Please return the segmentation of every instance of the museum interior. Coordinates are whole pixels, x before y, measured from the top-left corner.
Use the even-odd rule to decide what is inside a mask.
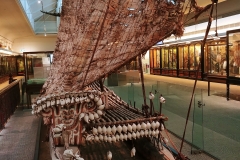
[[[176,144],[176,148],[182,148],[181,139],[185,136],[184,145],[182,153],[192,160],[212,159],[227,160],[237,160],[240,156],[240,138],[239,134],[240,108],[240,0],[216,0],[211,18],[209,17],[210,11],[206,10],[197,18],[193,18],[185,23],[183,36],[179,37],[174,36],[173,34],[152,46],[139,56],[133,58],[125,63],[122,67],[110,72],[104,79],[103,84],[111,90],[129,105],[136,109],[142,109],[144,96],[142,92],[143,86],[141,82],[145,83],[144,92],[156,94],[154,99],[147,95],[147,103],[164,114],[170,119],[164,124],[172,137],[172,141]],[[50,160],[53,154],[50,143],[58,142],[45,139],[49,128],[45,127],[45,119],[33,112],[33,106],[38,96],[43,93],[43,86],[49,76],[54,60],[59,58],[53,53],[58,52],[57,48],[59,39],[58,35],[61,18],[63,0],[0,0],[0,124],[0,159],[12,160],[19,159]],[[105,154],[97,158],[93,156],[84,155],[84,152],[97,152],[97,145],[89,149],[84,145],[81,150],[81,154],[84,159],[106,159]],[[115,147],[112,159],[128,159],[117,154],[121,150],[112,144],[103,143],[101,147],[107,150]],[[206,6],[215,0],[195,0],[199,6]],[[174,145],[170,145],[168,149],[171,153],[176,151]],[[177,0],[161,0],[175,5]],[[143,159],[137,148],[136,159]],[[161,104],[160,96],[166,98],[166,103]],[[205,35],[210,20],[209,34]],[[88,142],[87,146],[94,145],[94,142]],[[132,3],[136,3],[141,0],[132,0]],[[191,17],[194,13],[183,15]],[[78,3],[86,3],[81,0],[77,0]],[[128,8],[130,13],[132,8]]]

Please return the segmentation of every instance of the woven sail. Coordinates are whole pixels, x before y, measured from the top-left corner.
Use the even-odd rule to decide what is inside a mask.
[[[57,44],[54,53],[54,61],[49,77],[43,87],[45,94],[64,92],[74,92],[83,89],[84,87],[116,70],[135,57],[145,52],[158,42],[166,38],[172,34],[176,36],[182,36],[183,30],[182,19],[183,15],[182,11],[183,1],[181,0],[170,1],[166,0],[76,0],[64,0],[63,2],[60,27],[59,28]]]

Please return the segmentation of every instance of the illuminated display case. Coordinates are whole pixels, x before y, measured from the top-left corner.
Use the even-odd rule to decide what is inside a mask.
[[[166,75],[170,75],[177,76],[177,47],[175,46],[169,46],[171,47],[166,47],[161,49],[161,65],[162,63],[161,69],[161,73]]]
[[[235,30],[227,31],[227,68],[226,66],[227,74],[227,98],[229,101],[230,88],[230,84],[239,85],[240,85],[240,29]]]
[[[228,32],[228,61],[229,67],[228,69],[229,73],[229,77],[233,77],[240,78],[240,30],[235,30],[237,31]]]
[[[17,71],[16,66],[16,57],[14,56],[9,56],[4,54],[0,54],[0,83],[2,83],[4,81],[8,80],[10,72],[13,76],[16,76]]]
[[[152,49],[151,49],[149,53],[150,53],[150,73],[153,74],[160,74],[160,49],[158,48],[154,48]]]
[[[184,70],[184,69],[187,70],[188,68],[188,46],[180,46],[178,47],[179,55],[179,69]]]
[[[166,48],[162,48],[161,50],[162,56],[161,60],[162,58],[162,67],[160,68],[167,69],[168,69],[169,64],[168,63],[168,49]]]
[[[181,45],[178,47],[179,57],[179,76],[182,77],[195,77],[195,75],[196,71],[197,71],[201,56],[201,46],[200,42],[193,42],[193,43],[186,45]],[[199,74],[198,74],[199,76],[201,75]]]
[[[18,56],[16,59],[17,71],[17,75],[22,76],[25,74],[24,59],[22,56]],[[25,65],[27,66],[28,74],[31,74],[32,76],[33,72],[32,59],[33,58],[29,57],[26,59],[27,64]]]
[[[208,42],[206,47],[208,48],[204,51],[206,51],[207,59],[207,66],[206,70],[208,74],[209,75],[213,75],[218,76],[216,75],[226,76],[226,68],[227,64],[226,57],[226,40],[224,39],[225,40],[221,40]]]

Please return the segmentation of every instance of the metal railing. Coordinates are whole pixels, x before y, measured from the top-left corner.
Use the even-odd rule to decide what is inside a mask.
[[[0,131],[4,128],[7,121],[14,112],[15,111],[17,107],[20,102],[20,93],[19,80],[17,80],[10,84],[5,88],[1,90],[0,91]]]

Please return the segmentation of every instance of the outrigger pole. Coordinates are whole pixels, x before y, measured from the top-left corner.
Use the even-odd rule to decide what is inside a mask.
[[[183,157],[181,157],[182,154],[181,153],[183,145],[184,140],[185,138],[185,134],[188,121],[190,113],[192,102],[193,97],[195,90],[198,77],[198,75],[200,67],[201,62],[200,60],[197,71],[194,85],[191,98],[188,111],[186,121],[185,127],[181,143],[180,149],[180,158],[183,159]],[[217,6],[218,1],[219,0],[212,0],[210,15],[209,17],[208,24],[205,34],[205,36],[202,42],[201,47],[201,51],[203,54],[205,44],[206,42],[207,37],[211,27],[212,22],[212,18],[214,5],[215,2]],[[216,11],[217,9],[217,8],[216,6]]]

